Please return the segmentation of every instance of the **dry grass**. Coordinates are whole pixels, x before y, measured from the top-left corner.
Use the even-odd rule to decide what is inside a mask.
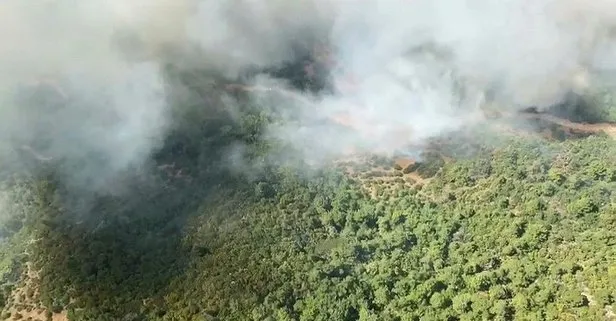
[[[38,320],[43,321],[50,320],[47,318],[48,312],[42,305],[39,299],[40,294],[38,284],[39,278],[38,273],[30,263],[26,263],[26,268],[22,275],[20,280],[7,299],[7,304],[5,308],[2,312],[5,321],[14,320]],[[52,321],[68,321],[66,310],[59,313],[52,313],[51,318]],[[6,318],[7,313],[10,313],[10,317]]]

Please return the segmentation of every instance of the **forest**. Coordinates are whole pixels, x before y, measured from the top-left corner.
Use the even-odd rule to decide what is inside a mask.
[[[0,257],[2,318],[6,320],[170,321],[249,320],[365,320],[616,320],[613,306],[616,300],[616,146],[610,132],[574,130],[539,118],[527,120],[534,127],[502,130],[507,124],[481,125],[434,140],[419,160],[369,155],[351,159],[334,160],[326,166],[314,168],[299,158],[279,160],[295,148],[263,135],[266,124],[280,121],[277,108],[242,104],[239,118],[230,118],[227,111],[214,108],[197,114],[191,109],[176,109],[183,126],[176,126],[152,161],[154,170],[132,184],[128,194],[96,197],[87,216],[77,216],[68,204],[71,196],[52,169],[5,177],[1,187],[3,207],[1,240]],[[584,98],[566,112],[571,121],[609,124],[616,121],[616,107],[607,91]],[[228,146],[244,145],[247,165],[243,171],[227,166]],[[176,82],[196,83],[200,73],[169,69]],[[194,97],[208,95],[208,89],[194,89]],[[198,100],[187,99],[177,104],[191,104]]]

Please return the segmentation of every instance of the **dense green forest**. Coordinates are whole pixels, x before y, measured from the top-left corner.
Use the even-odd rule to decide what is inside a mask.
[[[368,156],[360,161],[332,162],[329,166],[313,168],[298,159],[276,157],[294,148],[261,136],[265,124],[281,121],[274,106],[240,105],[240,118],[229,118],[226,110],[176,109],[178,124],[152,162],[153,171],[132,186],[128,195],[96,197],[88,216],[77,218],[65,203],[68,195],[53,171],[10,177],[2,184],[2,246],[0,250],[3,314],[5,319],[162,321],[251,320],[595,320],[616,318],[612,309],[616,293],[616,142],[607,134],[567,135],[556,127],[551,135],[519,135],[484,126],[438,140],[418,163],[400,165],[395,159]],[[229,168],[225,156],[235,143],[245,147],[245,171]],[[614,107],[608,100],[599,104],[603,121],[614,115]],[[177,74],[177,82],[196,83],[197,74]],[[195,101],[185,97],[177,104],[190,105]],[[206,87],[193,94],[201,96],[209,94]]]

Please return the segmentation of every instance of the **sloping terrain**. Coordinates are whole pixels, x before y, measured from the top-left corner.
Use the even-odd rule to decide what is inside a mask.
[[[529,137],[503,136],[492,146],[461,146],[470,139],[448,142],[461,150],[455,151],[444,142],[418,160],[368,156],[337,162],[342,171],[315,172],[308,181],[294,168],[275,170],[255,181],[217,180],[217,187],[197,198],[198,206],[185,208],[190,215],[178,217],[176,204],[187,198],[181,186],[192,189],[206,182],[193,174],[192,183],[176,177],[181,165],[160,165],[168,187],[165,197],[144,208],[162,195],[145,198],[134,205],[150,214],[166,208],[175,210],[166,215],[112,218],[92,231],[54,218],[54,211],[44,210],[36,234],[39,238],[28,252],[27,276],[32,265],[39,271],[37,278],[24,278],[15,291],[28,291],[37,279],[32,296],[40,295],[42,306],[64,312],[51,315],[76,320],[414,320],[531,319],[582,320],[613,319],[614,287],[614,221],[616,198],[616,147],[612,138],[594,135],[562,141],[545,139],[528,131]],[[19,312],[23,317],[33,316],[14,299],[9,299],[5,311],[10,311],[12,321]],[[478,135],[503,135],[499,129],[488,129]],[[53,185],[46,185],[47,193],[53,193]],[[190,177],[191,167],[183,169]]]
[[[25,175],[2,184],[15,202],[10,209],[18,214],[5,223],[6,242],[0,254],[5,285],[2,289],[3,315],[6,319],[159,321],[204,320],[395,320],[614,320],[616,277],[616,147],[613,123],[577,123],[545,114],[528,113],[504,116],[452,134],[427,141],[416,157],[350,154],[325,167],[313,168],[301,160],[273,161],[267,156],[293,154],[292,146],[270,142],[262,129],[274,118],[277,111],[241,105],[238,117],[229,120],[223,107],[196,114],[182,109],[184,124],[173,131],[153,160],[153,171],[121,195],[94,197],[88,215],[76,215],[71,209],[71,199],[53,172],[45,176]],[[228,146],[242,145],[246,156],[241,170],[229,167]],[[226,87],[226,91],[242,93],[255,87]],[[395,138],[396,146],[404,146],[405,133]]]

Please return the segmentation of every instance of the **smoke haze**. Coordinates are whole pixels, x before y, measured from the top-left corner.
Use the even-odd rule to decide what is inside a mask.
[[[262,72],[244,85],[283,89],[250,93],[253,100],[293,111],[289,125],[273,126],[266,131],[274,138],[292,143],[307,155],[319,158],[354,150],[389,153],[413,143],[419,146],[427,139],[484,121],[480,108],[487,103],[510,111],[531,106],[546,107],[562,102],[570,91],[582,92],[595,73],[615,68],[616,1],[600,0],[589,3],[579,0],[423,0],[357,1],[307,0],[303,1],[203,0],[78,1],[66,0],[30,1],[6,0],[0,3],[0,82],[2,86],[0,116],[1,161],[5,164],[25,164],[24,153],[40,160],[63,159],[67,164],[63,174],[75,185],[110,191],[110,181],[145,163],[162,143],[173,120],[169,115],[169,93],[162,67],[171,60],[189,67],[208,68],[230,79],[301,59],[308,54],[327,67],[326,77],[332,89],[322,92],[299,90],[286,81]],[[36,101],[27,84],[47,82],[47,99]]]
[[[52,160],[66,181],[79,189],[110,192],[113,188],[109,184],[130,168],[141,165],[162,140],[167,123],[167,111],[164,82],[157,61],[128,61],[115,44],[119,32],[134,25],[137,18],[117,1],[91,1],[87,2],[67,1],[9,1],[0,3],[0,32],[3,42],[0,52],[0,82],[3,88],[0,116],[0,138],[3,145],[2,162],[5,167],[34,169]]]

